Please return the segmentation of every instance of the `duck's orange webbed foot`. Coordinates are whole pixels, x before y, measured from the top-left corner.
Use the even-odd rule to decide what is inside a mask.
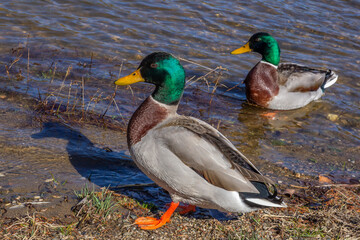
[[[263,117],[271,120],[275,120],[276,116],[276,113],[278,112],[267,112],[269,113],[264,113],[260,115]]]
[[[188,205],[184,206],[179,206],[179,208],[184,209],[178,213],[182,215],[183,215],[190,212],[196,212],[196,206],[194,205]]]
[[[137,224],[142,229],[149,230],[156,229],[162,226],[168,222],[170,221],[171,216],[178,206],[180,204],[178,203],[171,202],[169,209],[164,213],[160,219],[158,219],[150,217],[140,217],[135,220],[135,224]]]

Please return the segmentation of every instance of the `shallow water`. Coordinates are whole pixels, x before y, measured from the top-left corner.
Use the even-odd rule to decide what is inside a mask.
[[[69,105],[81,102],[82,78],[86,89],[84,103],[88,109],[103,113],[108,104],[107,100],[95,101],[93,96],[108,96],[114,92],[113,83],[122,65],[122,76],[136,68],[142,58],[153,51],[165,51],[210,68],[221,66],[229,70],[222,72],[220,80],[225,85],[217,88],[214,95],[202,80],[187,87],[179,111],[183,114],[198,117],[217,126],[246,155],[262,170],[276,180],[297,182],[296,178],[288,173],[299,173],[315,177],[321,174],[335,176],[334,180],[347,182],[351,179],[360,179],[360,84],[358,80],[360,59],[360,3],[356,1],[256,1],[237,3],[217,0],[209,2],[175,1],[77,1],[29,1],[7,1],[0,4],[0,77],[1,99],[0,141],[2,148],[0,152],[0,196],[36,192],[44,181],[53,177],[66,181],[69,187],[83,184],[87,179],[99,186],[151,183],[134,165],[128,155],[124,133],[90,126],[76,127],[53,123],[43,124],[36,120],[33,109],[24,103],[29,99],[54,94],[48,98]],[[230,55],[231,51],[243,45],[253,33],[260,31],[270,32],[280,43],[283,62],[295,62],[314,67],[329,68],[339,74],[339,81],[318,101],[298,110],[279,112],[274,120],[259,116],[267,111],[247,104],[242,81],[250,69],[259,59],[258,54]],[[125,125],[134,110],[151,91],[151,87],[140,84],[133,87],[133,95],[125,88],[118,89],[116,99],[119,109],[112,104],[106,114]],[[203,75],[210,71],[199,66],[183,61],[188,77]],[[156,187],[148,187],[139,192],[150,200],[165,194]],[[16,97],[12,93],[28,96],[30,98]],[[114,152],[105,152],[104,147],[110,148]],[[128,194],[137,195],[138,190]],[[281,169],[289,169],[285,174]]]

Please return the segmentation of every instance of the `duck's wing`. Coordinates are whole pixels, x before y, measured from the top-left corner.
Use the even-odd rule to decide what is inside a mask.
[[[285,87],[290,92],[302,92],[317,91],[320,87],[325,88],[330,86],[335,83],[337,79],[337,75],[333,71],[329,70],[325,70],[315,69],[304,66],[291,63],[283,63],[279,65],[277,70],[278,74],[278,84]]]
[[[172,151],[181,161],[213,185],[232,191],[254,193],[263,192],[251,182],[261,183],[266,186],[275,184],[270,179],[262,175],[258,170],[242,153],[237,150],[233,144],[218,131],[207,123],[192,117],[179,116],[162,125],[161,128],[172,128],[172,130],[168,129],[171,133],[163,137],[168,149]],[[268,196],[272,195],[267,191]]]

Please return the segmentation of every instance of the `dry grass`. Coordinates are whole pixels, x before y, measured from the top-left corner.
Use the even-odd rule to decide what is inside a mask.
[[[107,190],[95,194],[97,198],[101,200],[110,199],[116,208],[105,216],[94,209],[95,203],[79,205],[75,210],[78,221],[65,225],[60,223],[62,219],[46,219],[38,214],[29,215],[16,219],[2,219],[0,236],[4,239],[46,239],[56,237],[63,239],[146,239],[150,238],[157,239],[305,239],[358,239],[360,231],[360,186],[350,186],[348,187],[339,186],[325,187],[314,187],[303,189],[286,199],[289,206],[283,209],[268,209],[241,215],[237,220],[219,221],[215,219],[197,219],[190,216],[182,216],[177,213],[173,216],[171,222],[156,230],[150,231],[141,230],[133,224],[135,218],[139,216],[150,215],[158,216],[161,212],[152,213],[142,205],[130,198]]]
[[[0,235],[2,236],[2,239],[45,239],[57,236],[70,235],[76,223],[71,224],[67,225],[57,224],[55,220],[46,219],[39,214],[33,213],[35,214],[29,215],[29,214],[23,217],[15,219],[12,219],[11,224],[7,225],[6,223],[2,223],[2,227]]]

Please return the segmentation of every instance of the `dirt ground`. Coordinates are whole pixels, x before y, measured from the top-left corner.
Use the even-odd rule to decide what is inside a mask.
[[[46,199],[18,199],[10,203],[0,200],[1,226],[0,233],[1,239],[305,239],[358,239],[360,235],[360,184],[337,184],[327,183],[327,179],[319,179],[319,185],[307,186],[289,186],[280,190],[289,208],[281,209],[266,209],[237,216],[233,215],[234,220],[220,221],[212,218],[204,219],[193,217],[191,213],[183,216],[176,212],[172,217],[171,221],[161,228],[154,230],[142,230],[133,223],[138,216],[152,216],[159,217],[163,212],[145,203],[140,203],[126,196],[104,189],[83,195],[76,193],[63,196],[50,196]],[[57,187],[55,183],[49,182],[49,189]],[[106,209],[106,205],[111,207]]]

